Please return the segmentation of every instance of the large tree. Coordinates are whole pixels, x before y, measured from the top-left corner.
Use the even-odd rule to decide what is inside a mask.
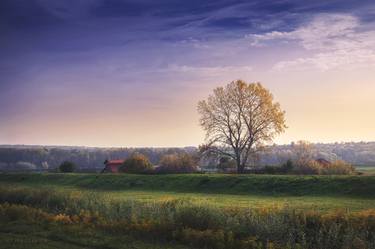
[[[236,163],[238,173],[243,173],[246,166],[253,155],[267,142],[271,142],[276,135],[281,133],[286,129],[285,120],[285,112],[281,110],[279,103],[275,102],[271,93],[259,83],[247,83],[241,80],[236,80],[223,87],[214,88],[213,94],[209,96],[207,100],[203,100],[198,103],[198,111],[200,115],[200,123],[206,133],[207,148],[212,152],[225,156],[231,157]]]

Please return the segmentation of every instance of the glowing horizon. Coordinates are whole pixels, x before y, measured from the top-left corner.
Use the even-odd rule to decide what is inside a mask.
[[[62,1],[54,2],[43,0],[26,1],[19,0],[0,2],[1,57],[0,62],[0,144],[66,145],[100,147],[159,147],[196,146],[204,142],[204,134],[198,123],[197,102],[207,97],[214,88],[238,79],[248,82],[260,82],[270,90],[286,112],[288,130],[273,142],[286,145],[292,141],[331,142],[374,141],[375,107],[375,5],[369,1],[358,2],[351,0],[336,2],[316,1],[312,3],[302,3],[297,0],[240,2],[227,0],[184,3],[177,1],[142,1],[122,0]]]

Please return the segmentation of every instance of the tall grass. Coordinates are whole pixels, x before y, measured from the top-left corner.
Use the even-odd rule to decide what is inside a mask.
[[[26,217],[44,217],[40,212],[48,213],[44,219],[65,224],[78,223],[95,227],[118,234],[129,233],[140,236],[168,240],[175,240],[194,247],[209,248],[276,248],[343,249],[356,248],[360,249],[375,248],[375,210],[371,210],[354,213],[341,211],[326,213],[299,211],[280,208],[246,209],[234,208],[220,208],[203,203],[195,204],[185,200],[175,199],[168,199],[158,202],[140,202],[133,200],[118,200],[99,196],[94,193],[86,194],[77,192],[44,190],[33,190],[25,188],[16,187],[12,188],[0,188],[0,217],[10,218],[19,216]],[[21,206],[8,205],[4,203],[16,204]],[[33,215],[24,215],[29,212],[33,212]],[[39,209],[44,211],[34,211]]]

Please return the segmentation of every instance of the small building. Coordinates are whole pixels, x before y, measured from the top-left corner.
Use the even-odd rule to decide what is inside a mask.
[[[321,165],[323,166],[327,166],[331,165],[331,162],[323,158],[319,158],[319,159],[314,160]]]
[[[102,169],[102,173],[108,172],[109,173],[118,173],[119,171],[119,167],[123,165],[124,161],[125,160],[106,160],[104,163],[105,166],[103,170]]]

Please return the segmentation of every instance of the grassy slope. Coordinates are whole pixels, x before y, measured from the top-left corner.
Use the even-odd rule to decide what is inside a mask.
[[[375,176],[282,176],[250,175],[239,176],[233,175],[111,175],[75,174],[21,174],[0,175],[0,184],[5,184],[40,188],[45,187],[58,189],[66,191],[94,191],[113,198],[135,199],[143,201],[156,201],[174,198],[185,198],[197,202],[206,202],[220,206],[262,207],[271,205],[288,206],[298,209],[312,209],[321,210],[344,209],[357,210],[373,208],[375,204]]]
[[[246,195],[251,194],[269,195],[316,196],[357,196],[374,198],[375,188],[375,176],[282,176],[260,175],[202,175],[198,174],[178,175],[131,175],[127,174],[117,175],[74,174],[0,174],[0,182],[52,185],[65,186],[70,186],[95,190],[142,190],[199,193],[226,194]]]

